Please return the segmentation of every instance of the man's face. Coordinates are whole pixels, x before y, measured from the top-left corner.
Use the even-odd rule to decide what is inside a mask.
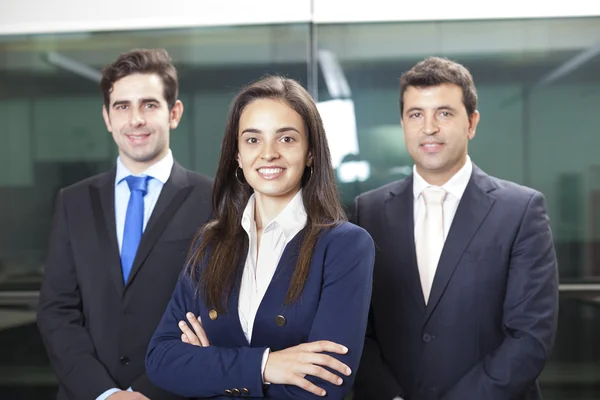
[[[183,112],[183,105],[179,100],[170,111],[164,95],[163,82],[157,74],[133,74],[122,78],[114,83],[110,97],[109,109],[103,108],[103,115],[107,127],[119,149],[119,154],[125,166],[135,173],[140,173],[165,156],[168,152],[170,129],[176,128]]]
[[[476,110],[469,119],[463,100],[462,88],[453,84],[442,84],[437,86],[421,87],[409,86],[403,95],[404,109],[401,119],[404,131],[406,147],[409,153],[414,160],[417,170],[421,176],[431,184],[442,185],[454,175],[466,162],[468,143],[474,136],[479,119],[479,114]]]

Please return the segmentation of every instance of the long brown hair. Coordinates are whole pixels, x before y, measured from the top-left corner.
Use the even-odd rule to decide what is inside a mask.
[[[307,168],[302,178],[302,196],[307,215],[307,223],[297,262],[287,294],[286,303],[291,304],[299,299],[309,272],[312,255],[321,230],[335,226],[346,220],[338,195],[327,141],[322,121],[314,101],[308,92],[295,80],[279,76],[268,76],[242,89],[231,104],[222,145],[220,159],[214,182],[212,200],[214,219],[199,230],[189,255],[186,268],[207,306],[224,312],[236,280],[243,268],[249,244],[247,236],[241,225],[243,212],[252,193],[252,189],[242,177],[236,176],[237,165],[239,120],[245,107],[257,99],[271,99],[285,102],[302,117],[308,134],[308,149],[313,158],[312,171]]]

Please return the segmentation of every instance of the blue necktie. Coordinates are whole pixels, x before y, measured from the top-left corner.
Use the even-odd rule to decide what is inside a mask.
[[[147,192],[147,183],[150,178],[149,176],[141,177],[136,177],[131,175],[125,178],[130,190],[130,196],[127,208],[122,242],[121,257],[122,270],[124,282],[126,283],[130,273],[143,232],[144,210],[144,197]]]

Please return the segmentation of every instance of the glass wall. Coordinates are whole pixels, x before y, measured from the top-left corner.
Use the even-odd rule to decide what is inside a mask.
[[[482,119],[470,149],[472,160],[487,173],[533,187],[546,195],[560,266],[562,284],[600,282],[600,163],[596,154],[600,144],[597,119],[600,91],[600,18],[505,20],[316,25],[304,24],[0,37],[0,253],[0,399],[53,398],[55,381],[34,323],[36,303],[56,190],[113,166],[117,151],[103,124],[101,113],[102,99],[98,87],[98,70],[123,52],[141,47],[164,47],[169,51],[180,73],[181,98],[186,108],[181,125],[172,133],[172,149],[176,159],[185,166],[208,175],[214,174],[228,106],[239,87],[267,73],[281,73],[307,84],[317,99],[327,128],[341,195],[350,215],[355,195],[409,175],[413,164],[404,146],[398,107],[398,77],[420,59],[430,55],[447,56],[466,65],[475,76]],[[547,399],[588,399],[600,397],[600,298],[596,292],[565,292],[561,297],[560,327],[553,359],[540,378]]]

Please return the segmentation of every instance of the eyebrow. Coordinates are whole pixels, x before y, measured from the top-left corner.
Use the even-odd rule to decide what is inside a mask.
[[[160,101],[155,98],[152,97],[148,98],[143,98],[140,100],[141,104],[154,103],[160,103],[158,102]],[[115,101],[112,105],[112,107],[115,107],[121,105],[130,105],[132,102],[129,100],[117,100],[119,101]]]
[[[300,133],[299,130],[294,127],[288,126],[287,127],[283,127],[276,130],[276,134],[292,131],[296,131],[294,132]],[[243,130],[240,134],[241,136],[245,133],[251,133],[260,134],[264,133],[260,130],[255,128],[248,128]]]
[[[435,108],[436,111],[444,110],[448,110],[453,112],[457,112],[455,108],[448,105],[442,105]],[[425,109],[421,107],[411,107],[405,111],[405,113],[409,113],[415,111],[422,111]]]

